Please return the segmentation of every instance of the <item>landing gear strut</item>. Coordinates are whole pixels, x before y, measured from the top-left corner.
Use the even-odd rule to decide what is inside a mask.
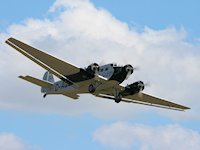
[[[116,103],[118,103],[122,100],[122,96],[119,91],[119,89],[115,88],[114,89],[114,95],[115,99],[114,99]]]
[[[44,94],[43,97],[44,98],[48,95],[46,94]]]
[[[122,98],[121,94],[118,94],[115,98],[115,102],[118,103],[122,100]]]

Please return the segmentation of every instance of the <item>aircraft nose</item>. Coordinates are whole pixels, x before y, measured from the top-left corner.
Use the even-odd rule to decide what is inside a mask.
[[[128,74],[132,74],[134,69],[132,65],[129,64],[125,66],[125,69]]]
[[[127,64],[129,65],[125,65],[124,67],[127,74],[126,77],[127,80],[129,76],[133,73],[134,69],[132,66],[133,65]]]

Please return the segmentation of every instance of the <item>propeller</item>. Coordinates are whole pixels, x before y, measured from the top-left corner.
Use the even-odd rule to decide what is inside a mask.
[[[139,67],[132,67],[132,65],[127,65],[125,66],[126,68],[125,69],[127,73],[126,77],[126,81],[132,73],[136,70],[139,70]]]
[[[103,61],[99,62],[99,66],[102,66],[106,64],[106,61],[105,60],[101,60]]]
[[[131,74],[131,72],[128,72],[125,79],[127,80]]]
[[[129,76],[133,73],[134,69],[132,66],[133,65],[126,65],[124,66],[127,73],[126,78],[127,80]]]

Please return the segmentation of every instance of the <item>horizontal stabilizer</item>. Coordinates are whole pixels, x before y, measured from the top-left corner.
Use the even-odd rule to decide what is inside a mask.
[[[42,80],[29,76],[24,76],[26,77],[22,76],[19,76],[19,78],[23,79],[31,83],[32,83],[41,87],[50,87],[54,84],[47,81]]]
[[[71,98],[75,100],[79,98],[79,97],[80,96],[75,93],[63,93],[63,95]]]

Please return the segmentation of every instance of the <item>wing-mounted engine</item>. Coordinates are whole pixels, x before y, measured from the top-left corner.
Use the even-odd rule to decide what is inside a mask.
[[[88,76],[93,77],[94,77],[94,75],[98,72],[100,67],[99,66],[97,63],[94,63],[90,65],[85,69],[87,72]]]
[[[123,90],[120,94],[123,96],[131,95],[141,92],[139,91],[143,91],[145,86],[143,82],[142,81],[138,81],[136,82],[135,82],[131,84],[126,86],[124,92]]]

